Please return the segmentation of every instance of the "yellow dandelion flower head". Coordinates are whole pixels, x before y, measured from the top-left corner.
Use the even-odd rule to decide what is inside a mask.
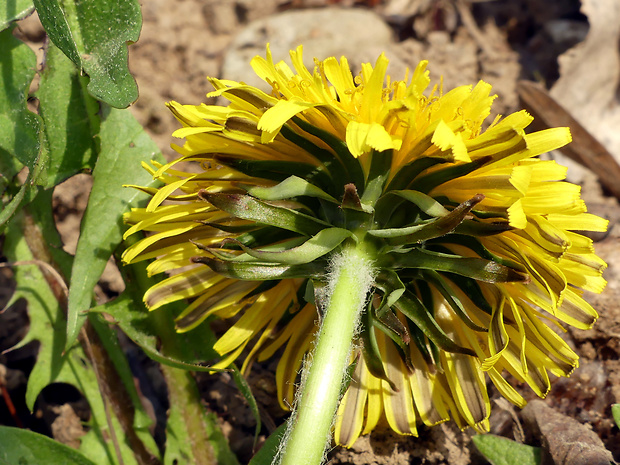
[[[335,428],[336,442],[349,446],[384,418],[395,432],[416,435],[418,424],[434,425],[452,418],[459,426],[487,430],[490,407],[486,381],[490,379],[502,395],[520,407],[526,402],[505,377],[527,384],[541,397],[550,390],[549,374],[567,377],[578,364],[578,356],[548,325],[590,328],[598,314],[583,298],[584,291],[602,292],[605,263],[595,255],[591,240],[575,231],[605,231],[607,222],[587,212],[578,187],[564,181],[566,168],[537,156],[571,142],[567,127],[525,133],[533,118],[523,111],[495,120],[482,130],[494,99],[489,83],[458,87],[447,92],[431,84],[424,61],[403,81],[391,81],[387,73],[388,61],[384,54],[354,77],[345,58],[316,61],[312,73],[303,65],[301,47],[290,53],[294,69],[268,55],[252,59],[253,70],[273,88],[270,94],[242,83],[210,78],[215,89],[210,95],[229,99],[228,106],[168,104],[183,127],[173,134],[186,140],[179,158],[167,164],[146,167],[164,187],[145,190],[153,196],[146,208],[134,209],[125,219],[131,225],[126,235],[145,230],[149,235],[129,248],[123,257],[127,264],[147,259],[150,274],[169,272],[170,276],[151,288],[144,297],[150,309],[187,298],[189,304],[176,320],[179,331],[196,329],[209,315],[236,320],[214,345],[224,368],[244,353],[243,371],[253,363],[280,354],[276,375],[279,401],[284,408],[293,402],[295,382],[303,357],[313,343],[315,323],[324,307],[325,274],[332,256],[348,243],[366,243],[377,274],[352,359],[356,363],[349,387],[340,403]],[[188,172],[175,168],[180,161],[198,163],[201,169]]]

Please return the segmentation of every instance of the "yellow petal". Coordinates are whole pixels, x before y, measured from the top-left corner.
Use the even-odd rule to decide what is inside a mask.
[[[146,211],[148,212],[152,212],[171,194],[176,190],[180,188],[192,178],[188,178],[186,179],[182,179],[162,187],[158,191],[153,197],[147,206]]]
[[[240,344],[251,339],[271,322],[274,325],[282,316],[290,304],[291,296],[286,292],[281,292],[279,288],[274,294],[273,289],[269,292],[261,294],[257,301],[248,308],[237,322],[222,336],[218,340],[213,347],[219,354],[225,354],[235,349]],[[229,293],[229,295],[219,292],[218,297],[222,302],[218,303],[219,307],[226,305],[227,296],[231,303],[239,301],[248,291]],[[248,288],[252,288],[251,283],[243,287]],[[238,281],[235,283],[243,283],[243,281]]]
[[[330,57],[323,61],[323,65],[326,78],[333,84],[338,94],[339,99],[346,109],[350,111],[353,109],[347,105],[352,101],[355,90],[355,85],[349,66],[347,59],[342,57],[339,64],[335,57]]]
[[[538,155],[555,150],[568,144],[572,141],[572,137],[569,128],[565,127],[561,127],[559,128],[552,128],[529,134],[526,137],[528,152],[533,156]]]
[[[145,293],[144,300],[148,307],[152,310],[171,302],[195,296],[200,293],[204,292],[215,284],[226,279],[221,276],[216,274],[208,268],[204,266],[198,266],[172,276],[160,282],[153,286]],[[232,283],[232,280],[227,280],[228,283]]]
[[[565,298],[561,305],[556,311],[556,316],[563,321],[579,329],[590,329],[599,316],[592,306],[581,297],[580,291],[569,289],[565,294]]]
[[[370,433],[377,425],[383,413],[383,405],[381,380],[371,375],[369,375],[367,379],[367,389],[368,395],[366,420],[364,428],[362,432],[363,435]]]
[[[527,403],[523,397],[503,378],[494,367],[487,372],[491,380],[501,395],[512,403],[520,408],[524,408]]]
[[[510,227],[511,226],[518,229],[524,229],[527,225],[527,218],[523,209],[522,199],[519,199],[512,204],[507,210]]]
[[[377,331],[377,342],[383,358],[384,366],[387,376],[396,386],[396,390],[393,390],[388,382],[381,379],[383,404],[386,418],[391,428],[399,434],[413,435],[417,436],[416,419],[411,389],[407,374],[407,369],[402,360],[395,346],[381,331]]]
[[[467,149],[460,134],[453,132],[447,124],[441,119],[432,137],[432,142],[443,151],[451,150],[454,161],[461,162],[470,162],[471,160],[467,152]]]
[[[442,385],[436,380],[436,376],[432,374],[430,368],[424,360],[419,350],[414,343],[410,344],[411,352],[411,362],[415,369],[413,373],[409,377],[411,389],[416,408],[424,424],[429,426],[433,426],[448,420],[449,414],[442,399],[446,395],[443,391]]]
[[[460,413],[469,425],[473,426],[487,419],[490,413],[490,404],[485,384],[483,373],[478,361],[470,356],[466,355],[449,353],[442,351],[440,353],[442,364],[445,369],[446,376],[456,405]]]
[[[293,99],[289,100],[281,100],[274,106],[266,111],[261,117],[258,123],[258,129],[264,132],[261,141],[263,144],[271,142],[284,124],[297,114],[312,107],[316,106],[316,104],[302,101],[298,99]]]
[[[361,105],[360,112],[361,120],[367,122],[374,121],[381,110],[383,103],[383,86],[389,61],[382,52],[378,58],[372,71],[369,77],[365,78],[363,95]],[[363,68],[363,73],[368,68]]]
[[[501,355],[508,346],[508,334],[507,334],[504,322],[504,314],[503,312],[506,301],[503,297],[499,304],[493,308],[491,323],[488,334],[488,343],[491,356],[485,359],[482,364],[482,370],[486,371],[490,370],[501,356]]]
[[[603,232],[607,231],[609,221],[603,218],[587,213],[581,213],[574,215],[570,215],[559,213],[551,213],[546,215],[547,220],[555,226],[555,227],[566,230],[575,230],[588,231]]]
[[[382,151],[392,149],[400,149],[401,141],[397,139],[393,139],[383,126],[377,123],[362,123],[351,121],[348,125],[346,131],[346,142],[349,149],[353,156],[358,157],[364,153],[374,149],[378,151]]]
[[[348,448],[352,447],[355,442],[360,435],[364,421],[364,412],[368,395],[367,384],[367,380],[370,375],[367,369],[363,358],[359,358],[349,386],[349,387],[340,402],[335,422],[334,439],[337,444]]]

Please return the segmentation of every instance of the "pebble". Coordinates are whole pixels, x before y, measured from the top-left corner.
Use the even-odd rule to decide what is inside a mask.
[[[332,8],[313,10],[290,11],[253,21],[234,38],[225,56],[221,75],[232,80],[241,81],[268,91],[272,89],[255,75],[248,64],[255,55],[265,56],[265,46],[268,42],[275,62],[284,60],[291,66],[289,52],[302,43],[304,47],[304,62],[309,70],[313,70],[315,57],[321,60],[331,56],[346,56],[354,73],[358,72],[359,63],[367,62],[374,63],[381,52],[385,51],[390,61],[390,74],[400,80],[404,75],[405,66],[395,53],[390,53],[395,47],[393,32],[380,16],[369,10]]]

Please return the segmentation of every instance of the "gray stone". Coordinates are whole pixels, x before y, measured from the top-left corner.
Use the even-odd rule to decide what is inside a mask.
[[[321,60],[331,56],[346,56],[354,73],[359,72],[359,64],[365,62],[374,63],[381,52],[385,51],[390,61],[389,73],[396,79],[403,79],[405,66],[392,50],[395,46],[391,29],[380,17],[371,11],[358,9],[325,8],[326,9],[292,11],[257,20],[251,23],[235,37],[224,59],[221,75],[227,79],[242,81],[268,91],[272,90],[264,82],[255,76],[249,64],[250,60],[257,55],[265,56],[265,47],[268,42],[275,61],[285,60],[291,66],[289,51],[301,44],[304,46],[304,63],[312,72],[315,57]]]
[[[543,449],[543,465],[608,465],[614,461],[612,455],[604,446],[601,440],[592,430],[573,419],[555,411],[540,400],[530,401],[522,411],[522,416],[529,430],[541,441]]]

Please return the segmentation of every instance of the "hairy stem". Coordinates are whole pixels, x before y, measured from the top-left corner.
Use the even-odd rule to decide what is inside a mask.
[[[330,444],[332,425],[340,397],[341,388],[345,380],[346,369],[349,363],[352,343],[373,279],[372,261],[362,242],[356,245],[349,245],[334,259],[328,276],[329,280],[327,306],[312,354],[305,364],[302,379],[301,393],[288,425],[288,429],[280,452],[275,461],[281,465],[317,465],[323,462],[326,447]]]

